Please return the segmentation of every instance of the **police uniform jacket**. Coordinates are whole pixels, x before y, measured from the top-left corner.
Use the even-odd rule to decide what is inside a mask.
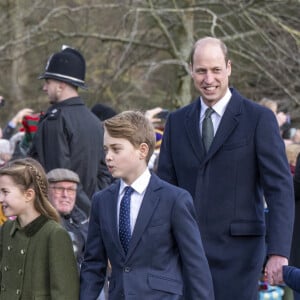
[[[83,190],[89,200],[98,189],[97,182],[97,176],[101,163],[104,164],[103,137],[103,127],[97,118],[84,104],[80,97],[74,97],[52,105],[41,119],[39,123],[38,128],[33,140],[33,144],[29,152],[30,156],[38,160],[43,166],[47,172],[56,168],[64,168],[69,169],[75,172],[79,175]],[[85,199],[83,204],[77,201],[78,206],[86,212],[84,213],[89,213],[89,209],[90,201]],[[107,168],[102,168],[102,175],[110,177]]]
[[[78,299],[79,287],[79,281],[77,268],[70,238],[67,232],[56,222],[48,219],[44,216],[40,216],[24,228],[20,228],[18,222],[9,220],[1,226],[0,253],[0,261],[1,281],[0,300],[31,300],[35,299],[44,300],[74,300]]]

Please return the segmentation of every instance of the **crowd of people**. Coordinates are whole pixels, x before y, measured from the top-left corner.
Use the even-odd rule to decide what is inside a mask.
[[[85,78],[86,68],[84,56],[76,49],[66,47],[50,56],[40,79],[44,80],[43,89],[49,100],[49,108],[39,115],[29,108],[20,109],[4,129],[0,141],[0,203],[2,208],[0,242],[0,300],[39,298],[73,300],[165,299],[206,300],[258,299],[258,282],[262,277],[271,286],[286,284],[295,290],[294,299],[300,299],[300,261],[297,249],[297,200],[300,196],[300,130],[293,128],[287,114],[278,111],[277,102],[266,98],[257,103],[242,96],[236,89],[229,86],[232,65],[226,45],[218,38],[206,37],[196,41],[191,51],[190,72],[199,96],[190,104],[173,112],[166,111],[159,107],[144,112],[128,111],[118,113],[112,108],[99,103],[89,109],[79,95],[79,88],[86,89]]]

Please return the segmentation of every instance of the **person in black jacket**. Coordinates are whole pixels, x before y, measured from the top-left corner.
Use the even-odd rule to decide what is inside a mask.
[[[99,187],[97,177],[99,171],[102,177],[110,178],[109,174],[104,161],[103,140],[103,128],[101,123],[93,113],[86,106],[78,94],[78,88],[86,88],[85,81],[85,60],[81,53],[73,48],[67,47],[61,51],[52,55],[48,61],[45,71],[39,78],[45,80],[43,89],[47,94],[51,105],[46,112],[41,118],[28,155],[38,160],[48,172],[56,168],[65,168],[74,171],[79,175],[80,181],[78,188],[76,204],[80,208],[89,216],[91,203],[90,200],[94,193],[105,186]],[[104,185],[108,184],[104,179]]]
[[[29,108],[22,108],[24,109],[20,109],[10,120],[6,125],[2,131],[2,138],[9,140],[14,134],[16,132],[16,128],[21,124],[24,117],[32,114],[33,112],[33,110]],[[3,106],[5,102],[4,97],[0,95],[0,106]]]

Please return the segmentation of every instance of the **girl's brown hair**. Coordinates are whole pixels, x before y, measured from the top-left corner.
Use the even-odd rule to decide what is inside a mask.
[[[30,188],[34,190],[36,195],[34,203],[34,206],[37,211],[48,218],[59,222],[60,218],[58,213],[48,200],[48,183],[46,175],[44,170],[40,163],[35,160],[31,158],[26,158],[20,159],[13,160],[9,162],[4,166],[0,170],[0,176],[6,175],[11,177],[15,184],[25,191]]]

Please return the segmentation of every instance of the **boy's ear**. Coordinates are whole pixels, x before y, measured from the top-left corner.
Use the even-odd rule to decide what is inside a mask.
[[[35,196],[35,192],[32,188],[28,188],[30,189],[27,189],[24,193],[26,200],[26,202],[29,202],[33,200]]]
[[[148,144],[144,143],[141,143],[139,148],[140,152],[140,158],[141,160],[146,158],[148,154],[149,150]]]

